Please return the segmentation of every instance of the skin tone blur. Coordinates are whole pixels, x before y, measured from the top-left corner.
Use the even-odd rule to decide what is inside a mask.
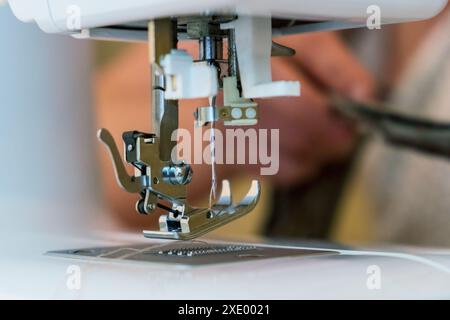
[[[300,80],[302,87],[302,97],[259,100],[260,111],[259,128],[280,129],[280,168],[277,175],[268,177],[275,186],[289,186],[309,181],[327,164],[345,160],[354,147],[355,135],[351,125],[334,113],[328,98],[330,92],[338,92],[343,95],[360,100],[370,100],[375,98],[376,85],[374,79],[346,46],[337,33],[313,33],[313,34],[289,36],[277,39],[279,43],[295,49],[297,53],[294,57],[272,58],[273,80]],[[99,126],[108,128],[113,134],[117,142],[122,145],[121,135],[123,131],[136,130],[150,132],[150,86],[147,49],[146,45],[132,45],[99,72],[96,79],[97,106]],[[406,64],[430,29],[439,18],[430,21],[406,24],[390,27],[391,51],[388,56],[392,58],[386,65],[386,76],[388,85],[394,85]],[[135,228],[149,227],[156,222],[153,218],[139,216],[133,211],[138,195],[124,193],[116,184],[111,163],[103,148],[100,153],[105,194],[113,214],[128,227]],[[210,167],[206,165],[194,165],[194,181],[188,186],[190,201],[195,202],[209,194],[210,183]],[[194,122],[192,114],[198,106],[207,105],[207,100],[192,100],[180,102],[180,127],[193,131]],[[220,166],[218,168],[219,180],[242,172],[256,176],[260,173],[257,166]],[[181,47],[195,54],[195,45],[186,41]]]

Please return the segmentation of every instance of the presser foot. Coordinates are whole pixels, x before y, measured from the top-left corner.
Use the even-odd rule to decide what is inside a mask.
[[[126,160],[136,168],[136,174],[132,176],[128,175],[117,147],[111,134],[105,129],[99,129],[98,138],[106,147],[109,152],[114,168],[117,183],[127,192],[139,194],[142,198],[136,203],[136,208],[139,213],[148,215],[154,213],[156,208],[164,209],[167,213],[159,217],[159,231],[144,230],[144,236],[148,238],[156,238],[182,240],[193,239],[224,225],[252,211],[258,202],[260,195],[260,184],[257,180],[253,180],[250,188],[245,197],[233,205],[230,184],[228,180],[223,180],[220,194],[214,204],[209,208],[193,208],[186,203],[186,186],[191,180],[193,173],[189,165],[181,164],[177,165],[171,162],[159,160],[158,138],[150,134],[134,132],[124,134]],[[162,204],[169,202],[169,206]]]
[[[223,180],[221,193],[216,203],[210,208],[187,208],[182,216],[178,219],[174,219],[169,215],[162,215],[159,220],[160,230],[156,231],[144,230],[143,233],[146,238],[154,238],[180,240],[190,240],[205,234],[230,222],[245,215],[253,210],[257,204],[260,196],[260,184],[258,180],[253,180],[250,189],[244,198],[236,204],[232,203],[230,184],[228,180]]]

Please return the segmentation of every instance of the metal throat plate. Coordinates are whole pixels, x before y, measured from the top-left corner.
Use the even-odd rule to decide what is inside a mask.
[[[49,255],[61,256],[65,257],[91,260],[100,259],[122,260],[155,263],[165,263],[185,265],[204,265],[224,263],[242,262],[255,260],[288,257],[308,256],[315,255],[336,254],[336,252],[307,249],[299,249],[265,246],[261,246],[250,244],[226,244],[222,243],[218,244],[201,241],[180,241],[151,246],[143,244],[115,247],[108,247],[53,251],[48,252]]]

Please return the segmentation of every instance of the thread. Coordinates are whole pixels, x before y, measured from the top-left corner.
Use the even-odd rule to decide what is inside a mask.
[[[210,121],[210,147],[211,169],[211,185],[209,197],[209,209],[212,209],[212,207],[215,202],[216,198],[217,184],[216,161],[216,155],[215,151],[216,147],[215,142],[216,144],[215,137],[215,130],[214,121]],[[210,97],[209,99],[209,103],[212,108],[215,108],[216,98],[214,97]]]

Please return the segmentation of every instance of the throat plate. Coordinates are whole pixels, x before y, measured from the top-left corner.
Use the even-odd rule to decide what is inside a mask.
[[[150,246],[146,244],[124,246],[54,251],[48,252],[49,255],[80,259],[93,260],[101,259],[134,261],[152,263],[166,263],[184,265],[204,265],[224,263],[233,263],[265,259],[319,255],[324,255],[337,254],[337,252],[308,249],[299,249],[269,246],[263,246],[250,244],[214,243],[209,243],[202,241],[179,241],[157,245]]]

